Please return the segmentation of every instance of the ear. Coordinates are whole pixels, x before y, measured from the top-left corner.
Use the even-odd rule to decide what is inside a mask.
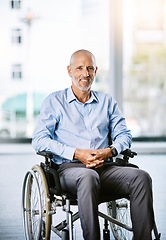
[[[70,66],[67,66],[68,75],[71,77],[72,77],[71,68]]]
[[[97,65],[95,71],[95,77],[98,69]]]

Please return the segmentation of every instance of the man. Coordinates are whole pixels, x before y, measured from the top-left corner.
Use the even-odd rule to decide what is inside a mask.
[[[70,60],[70,64],[67,69],[72,82],[71,88],[55,92],[47,97],[42,106],[40,115],[38,117],[38,122],[33,137],[33,145],[36,151],[48,150],[54,153],[54,160],[59,166],[59,173],[62,189],[66,192],[70,192],[77,195],[79,212],[83,234],[85,240],[100,240],[100,231],[98,217],[98,206],[101,197],[105,197],[110,200],[116,197],[130,197],[131,207],[131,217],[135,240],[150,240],[153,221],[152,185],[150,176],[142,170],[128,167],[111,166],[108,162],[109,158],[115,156],[126,149],[130,147],[132,138],[129,130],[127,129],[125,121],[114,99],[108,94],[91,90],[91,86],[96,76],[97,68],[95,58],[93,54],[86,50],[80,50],[73,53]],[[109,147],[108,138],[111,137],[113,144]]]

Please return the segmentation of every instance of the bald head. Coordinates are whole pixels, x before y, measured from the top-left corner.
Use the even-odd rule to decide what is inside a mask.
[[[94,56],[91,52],[87,50],[82,49],[77,51],[76,51],[71,55],[70,62],[70,67],[72,67],[75,57],[77,57],[82,54],[85,54],[91,56],[92,59],[95,66],[96,66],[96,61]]]

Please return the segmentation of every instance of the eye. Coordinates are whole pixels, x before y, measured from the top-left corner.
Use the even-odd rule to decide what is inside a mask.
[[[94,71],[94,67],[93,66],[89,66],[88,69],[88,71]]]
[[[75,69],[79,70],[82,70],[82,66],[80,66]]]

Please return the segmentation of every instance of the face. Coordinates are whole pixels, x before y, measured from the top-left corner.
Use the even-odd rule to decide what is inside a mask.
[[[72,87],[75,88],[75,87],[80,90],[83,91],[87,91],[90,89],[93,82],[95,78],[97,70],[94,59],[93,58],[90,54],[82,52],[81,53],[77,53],[74,57],[71,66],[68,66],[68,73],[72,80]]]

